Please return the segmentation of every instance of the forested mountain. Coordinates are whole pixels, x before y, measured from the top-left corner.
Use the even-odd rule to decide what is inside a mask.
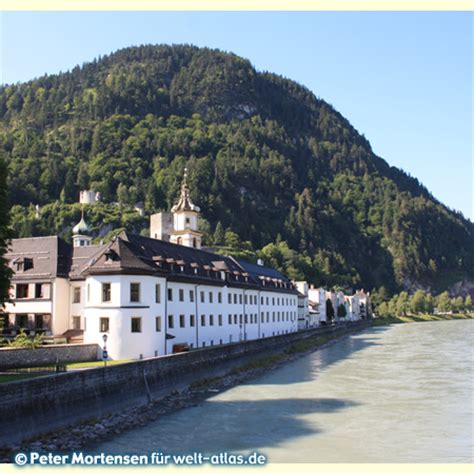
[[[79,217],[78,190],[91,188],[101,192],[105,204],[92,206],[85,212],[98,237],[118,226],[145,233],[148,223],[133,210],[133,204],[142,200],[147,213],[170,208],[177,195],[184,166],[188,167],[192,199],[202,208],[206,243],[232,251],[261,251],[266,260],[296,278],[305,277],[318,284],[375,287],[384,286],[390,291],[421,286],[440,290],[463,278],[474,279],[474,224],[435,200],[419,182],[375,155],[367,139],[330,105],[299,84],[273,74],[257,72],[248,60],[220,51],[180,45],[176,46],[143,46],[124,49],[64,73],[45,76],[26,83],[3,86],[0,91],[0,148],[10,168],[9,188],[15,236],[67,233]],[[36,203],[42,207],[39,215],[35,210]]]

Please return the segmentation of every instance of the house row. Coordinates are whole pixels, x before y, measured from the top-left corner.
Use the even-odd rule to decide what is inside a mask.
[[[313,284],[309,284],[305,281],[299,281],[294,284],[298,290],[298,330],[314,328],[324,324],[328,324],[331,320],[336,322],[343,321],[356,321],[370,317],[371,313],[370,294],[361,289],[350,295],[346,295],[341,291],[328,291],[323,288],[316,288]],[[328,305],[331,306],[334,313],[332,317],[327,313]]]

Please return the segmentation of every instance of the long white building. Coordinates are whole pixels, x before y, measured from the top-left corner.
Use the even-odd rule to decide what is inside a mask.
[[[201,249],[201,236],[197,222],[199,208],[191,202],[185,176],[178,201],[170,213],[151,215],[150,238],[123,232],[107,245],[92,245],[89,229],[83,217],[73,231],[73,245],[68,244],[56,236],[20,239],[14,239],[7,257],[14,272],[11,292],[12,302],[5,305],[10,331],[17,331],[22,327],[31,332],[43,332],[47,334],[83,333],[84,343],[96,343],[103,347],[105,334],[109,358],[117,360],[144,358],[168,354],[183,343],[195,348],[274,336],[297,331],[297,292],[292,282],[275,270]]]

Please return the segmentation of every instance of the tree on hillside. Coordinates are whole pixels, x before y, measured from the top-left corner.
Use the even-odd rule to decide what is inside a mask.
[[[1,309],[3,305],[9,298],[9,294],[10,280],[12,273],[4,256],[8,248],[8,243],[11,236],[9,224],[10,222],[9,205],[7,195],[7,177],[8,173],[7,166],[1,155],[0,158],[0,330],[4,323],[4,318],[2,315]]]

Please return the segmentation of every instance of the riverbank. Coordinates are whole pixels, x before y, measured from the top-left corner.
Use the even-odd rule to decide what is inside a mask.
[[[380,317],[373,320],[373,326],[382,326],[392,324],[409,323],[416,322],[439,321],[459,320],[466,319],[470,319],[474,318],[474,313],[469,313],[465,314],[464,313],[460,314],[423,314],[400,316]]]
[[[80,449],[85,449],[119,434],[144,425],[183,408],[194,406],[212,396],[249,380],[256,378],[289,362],[297,359],[346,337],[347,334],[332,334],[316,335],[290,344],[281,352],[258,357],[234,367],[223,375],[196,380],[187,387],[181,390],[177,390],[162,398],[153,400],[146,404],[123,410],[119,413],[116,413],[77,424],[70,425],[63,429],[55,430],[37,437],[31,438],[20,444],[16,444],[0,450],[0,462],[11,462],[11,455],[16,452],[68,452]]]

